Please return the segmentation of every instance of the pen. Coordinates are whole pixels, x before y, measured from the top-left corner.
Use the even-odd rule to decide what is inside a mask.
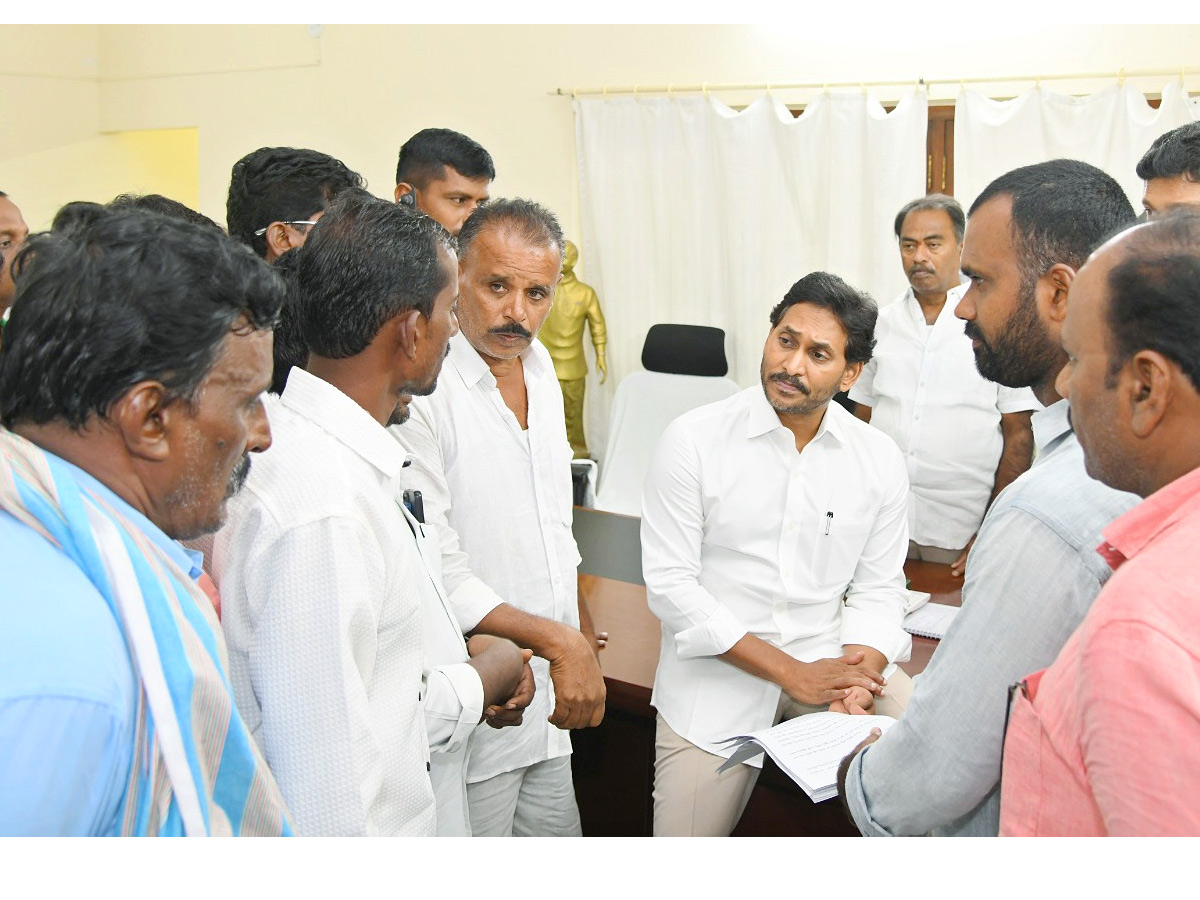
[[[834,514],[831,510],[826,513],[826,522],[824,534],[827,536],[829,536]]]

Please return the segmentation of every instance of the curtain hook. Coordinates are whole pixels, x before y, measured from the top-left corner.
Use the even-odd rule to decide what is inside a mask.
[[[604,101],[608,103],[608,86],[604,85],[602,89],[602,96]]]
[[[1180,71],[1180,86],[1182,87],[1184,86],[1185,66],[1181,64]]]
[[[673,99],[673,84],[669,83],[667,87],[668,99]]]
[[[577,87],[572,87],[571,91],[571,95],[572,99],[576,99],[577,97]]]
[[[1119,87],[1123,87],[1125,80],[1125,68],[1121,67],[1118,72],[1117,77]]]
[[[633,88],[633,96],[635,100],[636,100],[638,96],[639,87],[636,83]]]
[[[709,89],[707,83],[702,83],[702,91],[704,96],[707,101],[710,97]]]

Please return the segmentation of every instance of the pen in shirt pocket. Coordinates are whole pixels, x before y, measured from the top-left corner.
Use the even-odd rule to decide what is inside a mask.
[[[824,534],[826,536],[830,535],[834,514],[831,510],[826,513],[826,518]]]

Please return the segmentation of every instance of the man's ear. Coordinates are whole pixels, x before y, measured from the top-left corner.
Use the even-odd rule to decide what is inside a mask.
[[[1039,280],[1039,284],[1044,301],[1043,305],[1048,316],[1052,322],[1061,325],[1065,319],[1067,309],[1068,293],[1076,274],[1073,268],[1063,263],[1055,263]]]
[[[405,182],[401,182],[396,185],[394,192],[394,198],[397,203],[401,202],[402,198],[413,193],[414,187],[409,183]]]
[[[858,379],[863,368],[863,363],[857,362],[846,365],[840,384],[839,391],[844,392],[848,391]]]
[[[394,317],[389,324],[394,330],[394,340],[397,351],[404,359],[413,360],[417,357],[420,343],[425,339],[425,320],[418,310],[412,309]]]
[[[136,384],[112,405],[107,418],[119,431],[127,449],[132,456],[151,461],[164,461],[170,456],[170,441],[172,429],[179,417],[186,414],[186,404],[181,398],[168,402],[166,389],[161,383],[154,381],[144,381]]]
[[[276,221],[269,224],[264,235],[269,252],[269,259],[277,258],[297,246],[292,240],[292,236],[283,222]]]
[[[1163,420],[1171,404],[1175,376],[1184,377],[1177,367],[1161,354],[1152,350],[1141,350],[1125,365],[1121,380],[1130,408],[1130,427],[1136,437],[1143,439],[1151,435]]]

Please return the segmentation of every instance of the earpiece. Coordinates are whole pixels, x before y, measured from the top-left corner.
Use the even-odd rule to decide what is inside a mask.
[[[399,199],[399,203],[410,208],[416,208],[415,189],[403,195]]]

